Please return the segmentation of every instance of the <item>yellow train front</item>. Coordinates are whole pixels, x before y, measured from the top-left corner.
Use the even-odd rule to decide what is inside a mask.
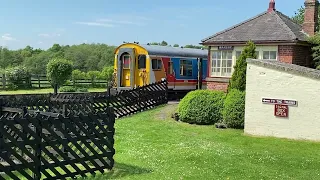
[[[137,43],[125,43],[116,48],[115,52],[114,69],[114,82],[113,89],[118,91],[131,89],[138,86],[142,86],[166,79],[168,82],[168,89],[173,91],[180,90],[191,90],[196,89],[198,78],[198,59],[202,59],[202,64],[201,73],[203,86],[207,86],[205,80],[207,69],[207,57],[208,53],[206,50],[186,48],[151,45],[140,45]]]

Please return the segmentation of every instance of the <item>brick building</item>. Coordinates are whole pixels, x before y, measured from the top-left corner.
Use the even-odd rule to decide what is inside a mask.
[[[275,9],[275,0],[270,0],[269,5],[266,11],[238,24],[215,34],[202,40],[201,44],[209,47],[208,60],[207,88],[209,89],[226,90],[229,81],[233,72],[233,67],[247,41],[252,40],[256,45],[256,50],[258,58],[259,59],[275,60],[287,63],[310,67],[312,61],[310,44],[307,41],[307,37],[315,34],[318,20],[318,0],[305,0],[305,18],[302,26],[294,22],[288,17]]]

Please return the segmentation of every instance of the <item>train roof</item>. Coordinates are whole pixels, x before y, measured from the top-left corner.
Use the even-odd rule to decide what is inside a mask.
[[[205,58],[209,57],[208,56],[208,51],[206,50],[190,48],[173,47],[169,46],[151,45],[139,44],[139,45],[147,50],[149,55],[160,55],[167,56],[186,57]]]

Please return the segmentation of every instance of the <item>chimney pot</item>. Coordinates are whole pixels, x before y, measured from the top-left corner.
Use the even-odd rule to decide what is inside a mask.
[[[270,0],[269,5],[268,12],[274,11],[275,9],[275,0]]]

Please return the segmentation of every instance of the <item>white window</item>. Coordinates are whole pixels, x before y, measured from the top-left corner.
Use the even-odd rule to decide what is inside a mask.
[[[232,67],[233,69],[232,60],[232,51],[212,51],[211,62],[211,76],[218,76],[227,77],[231,77],[232,73]]]
[[[276,60],[277,58],[277,51],[263,51],[263,59],[270,60]]]
[[[239,58],[242,52],[243,51],[236,51],[236,60]],[[257,59],[259,59],[259,51],[255,51]]]

